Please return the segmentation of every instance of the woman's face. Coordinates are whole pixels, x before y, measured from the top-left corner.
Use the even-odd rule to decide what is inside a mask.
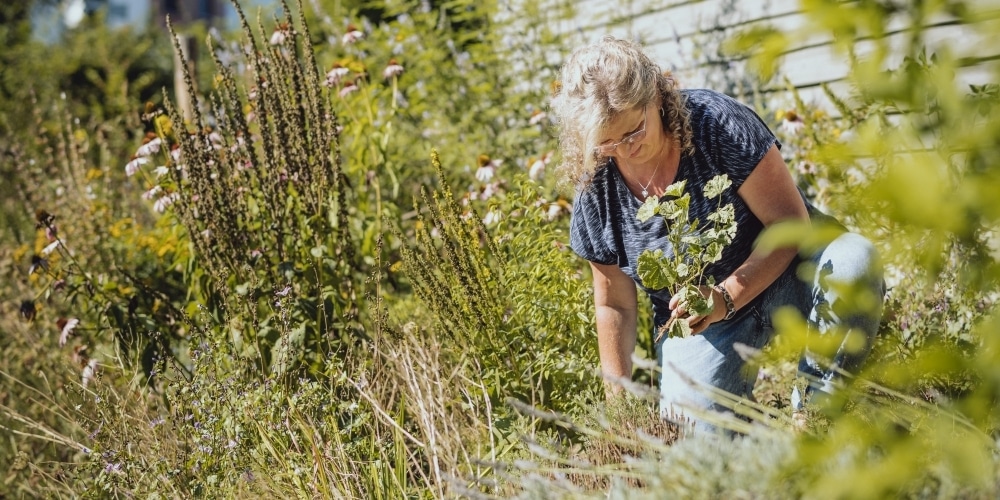
[[[662,128],[657,107],[655,101],[644,106],[636,107],[620,113],[613,118],[600,136],[598,145],[595,149],[599,157],[613,157],[618,161],[624,161],[630,163],[641,163],[652,161],[663,147]]]

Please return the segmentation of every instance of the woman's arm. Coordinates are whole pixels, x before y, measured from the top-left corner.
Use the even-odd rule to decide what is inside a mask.
[[[632,373],[632,363],[631,359],[636,343],[637,313],[637,290],[634,281],[629,277],[616,265],[604,265],[591,262],[593,277],[597,330],[602,371],[608,382],[606,386],[610,394],[619,392],[622,388],[620,384],[613,383],[614,380],[622,378],[630,380]]]
[[[738,194],[766,228],[775,223],[788,220],[809,220],[808,212],[782,157],[776,146],[772,146],[739,189]],[[764,254],[755,250],[742,265],[721,282],[731,295],[737,310],[749,303],[775,281],[787,267],[797,252],[796,247],[786,247]],[[705,287],[705,292],[713,294],[713,303],[717,305],[707,317],[686,317],[694,333],[700,333],[712,323],[725,317],[724,301],[719,291]],[[677,300],[671,300],[670,305],[673,315],[683,317],[686,313],[682,305],[677,304]]]

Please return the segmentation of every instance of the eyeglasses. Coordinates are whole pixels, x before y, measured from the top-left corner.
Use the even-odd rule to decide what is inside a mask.
[[[594,152],[599,156],[609,156],[618,151],[619,146],[625,145],[626,147],[625,153],[627,154],[635,143],[644,139],[646,132],[646,109],[644,109],[644,117],[641,129],[625,137],[621,141],[611,144],[599,145],[594,148]]]

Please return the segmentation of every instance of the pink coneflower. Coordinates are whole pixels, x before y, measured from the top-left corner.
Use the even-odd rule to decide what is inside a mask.
[[[159,152],[162,144],[162,140],[158,137],[153,137],[155,138],[150,139],[137,149],[135,156],[138,157],[147,157]]]
[[[131,176],[138,172],[139,169],[144,165],[151,161],[146,157],[133,156],[133,158],[129,161],[125,167],[125,172],[127,176]]]
[[[179,193],[170,193],[160,197],[160,198],[155,201],[153,207],[156,212],[160,213],[164,213],[166,210],[166,208],[173,204],[179,197]]]
[[[74,363],[80,366],[86,365],[88,359],[85,352],[89,347],[86,345],[78,345],[73,347],[73,353],[71,354],[71,358]]]
[[[174,144],[171,148],[170,154],[171,158],[175,163],[179,161],[180,160],[181,152],[180,146],[178,144]]]
[[[58,231],[57,227],[53,224],[46,226],[46,236],[47,240],[51,242],[56,240],[58,236]]]
[[[70,336],[79,323],[79,319],[75,318],[60,318],[57,322],[57,326],[60,330],[59,346],[64,346],[67,342]]]
[[[398,63],[396,59],[390,59],[389,63],[383,71],[383,75],[384,79],[389,79],[400,76],[404,71],[403,66]]]
[[[345,97],[350,94],[359,89],[356,78],[352,83],[346,85],[340,90],[338,94],[341,98]]]
[[[332,67],[326,75],[326,79],[324,83],[327,87],[332,87],[340,84],[340,83],[350,72],[349,68],[343,66],[339,63],[334,63]]]
[[[142,198],[146,200],[153,200],[162,190],[162,186],[156,185],[147,191],[142,194]]]
[[[155,168],[154,172],[157,178],[161,177],[169,173],[169,168],[166,166],[162,165]]]
[[[364,38],[364,33],[357,29],[353,24],[348,24],[346,31],[342,38],[342,44],[347,45],[352,44]]]

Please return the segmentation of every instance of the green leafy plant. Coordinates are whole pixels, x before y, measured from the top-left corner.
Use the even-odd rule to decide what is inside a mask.
[[[686,180],[669,185],[664,194],[669,199],[662,201],[656,197],[648,197],[635,216],[644,223],[656,215],[663,217],[667,228],[667,239],[673,250],[673,254],[667,254],[661,249],[646,249],[640,254],[636,271],[645,286],[656,290],[667,289],[683,303],[687,304],[687,310],[696,315],[705,315],[711,312],[714,306],[711,296],[706,297],[698,285],[714,285],[714,280],[709,276],[707,284],[703,275],[707,266],[721,259],[723,250],[732,240],[736,232],[735,212],[732,204],[722,205],[721,197],[716,209],[707,215],[707,221],[689,220],[690,194],[685,192]],[[726,175],[719,175],[708,181],[703,191],[706,199],[718,198],[732,184]],[[686,337],[691,335],[690,325],[672,318],[661,329],[656,340],[665,333],[672,337]]]

